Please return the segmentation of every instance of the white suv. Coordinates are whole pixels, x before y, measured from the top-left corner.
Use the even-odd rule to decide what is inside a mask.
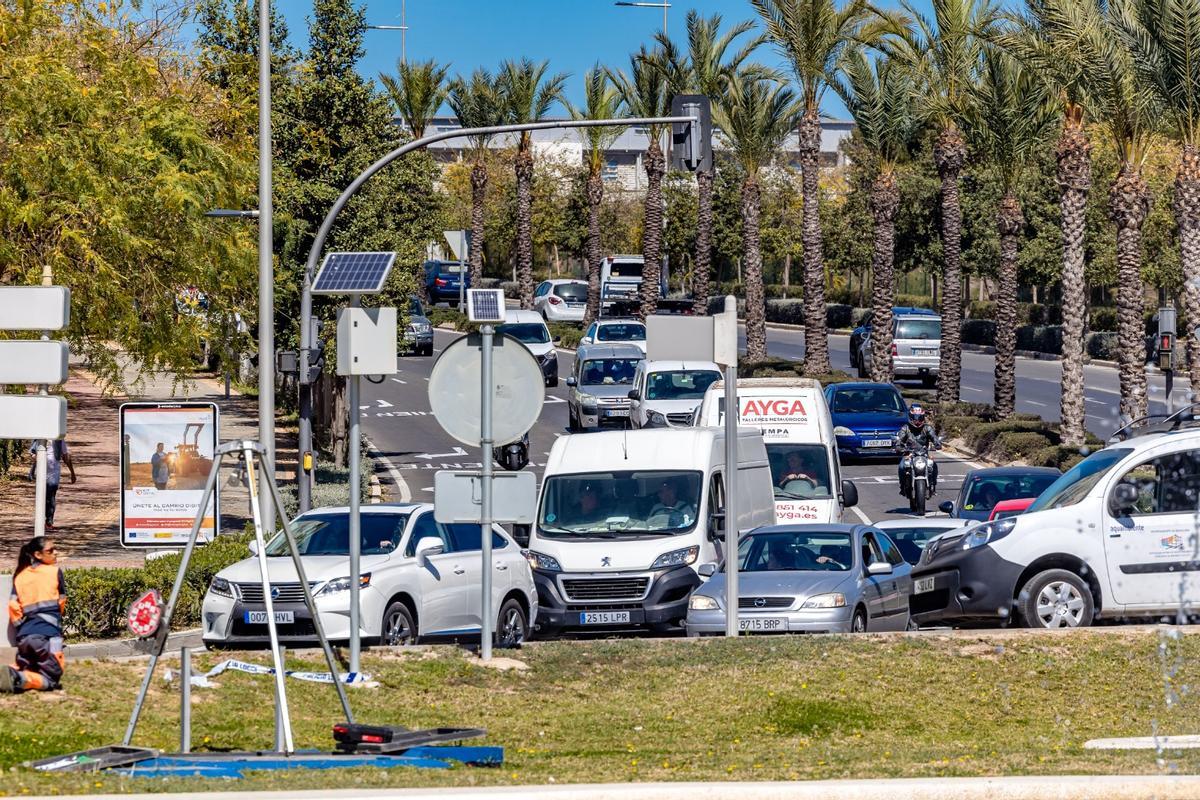
[[[714,362],[698,361],[674,361],[661,360],[639,362],[629,394],[630,402],[630,423],[633,428],[680,426],[691,426],[696,409],[701,405],[708,387],[721,378],[720,368]]]
[[[929,541],[914,572],[910,611],[917,624],[983,620],[1020,622],[1031,627],[1084,627],[1103,617],[1173,617],[1195,613],[1200,600],[1200,544],[1197,534],[1200,481],[1200,430],[1171,422],[1142,429],[1141,434],[1095,452],[1061,476],[1041,494],[1026,513],[981,524]]]
[[[389,645],[409,644],[425,638],[466,635],[481,628],[481,531],[478,525],[437,523],[431,504],[377,504],[361,509],[361,637]],[[299,548],[327,637],[338,642],[349,639],[348,508],[321,508],[302,514],[293,523]],[[269,639],[257,556],[253,556],[221,570],[213,579],[202,603],[203,641],[216,647],[266,643]],[[537,620],[537,597],[529,564],[514,541],[499,527],[493,528],[493,609],[497,615],[496,641],[499,646],[519,646]],[[314,643],[315,630],[282,532],[267,543],[268,569],[281,642]]]

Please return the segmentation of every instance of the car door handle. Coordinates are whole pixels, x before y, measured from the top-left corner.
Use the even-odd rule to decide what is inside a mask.
[[[465,573],[465,569],[461,567],[456,567],[453,569],[453,573],[457,575],[461,575]]]
[[[509,567],[505,564],[501,563],[496,563],[495,568],[499,571],[506,571]]]

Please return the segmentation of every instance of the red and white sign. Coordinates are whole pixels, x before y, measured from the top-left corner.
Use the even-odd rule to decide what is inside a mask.
[[[802,399],[793,395],[777,397],[739,397],[740,408],[739,415],[742,422],[750,424],[758,424],[771,423],[797,425],[808,424],[809,414]]]
[[[127,613],[127,624],[131,632],[140,638],[149,638],[157,632],[162,618],[162,598],[157,590],[150,590],[131,605]]]

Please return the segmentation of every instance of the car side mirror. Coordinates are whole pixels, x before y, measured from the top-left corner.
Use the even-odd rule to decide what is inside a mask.
[[[259,551],[257,540],[252,540],[248,542],[248,548],[252,556],[257,556]]]
[[[841,484],[841,498],[843,507],[848,508],[856,506],[859,501],[859,497],[856,485],[851,480],[843,480]]]
[[[562,341],[561,337],[556,337],[552,339],[552,343],[556,346],[560,346]]]
[[[952,515],[954,511],[954,505],[953,501],[948,500],[943,502],[938,506],[939,510],[948,515]]]
[[[637,401],[641,400],[640,390],[636,389],[632,389],[628,392],[627,396],[630,400]]]
[[[1110,499],[1110,509],[1115,516],[1125,516],[1135,510],[1138,497],[1138,490],[1132,483],[1122,482],[1117,484]]]
[[[707,562],[700,565],[697,570],[700,577],[709,578],[716,574],[718,564],[711,562]]]
[[[574,387],[578,385],[578,383],[575,377],[571,376],[566,378],[565,382],[568,387]]]
[[[444,553],[444,545],[440,540],[430,537],[426,537],[417,542],[415,553],[418,563],[424,565],[430,557]]]
[[[892,573],[893,571],[891,564],[884,562],[874,562],[868,565],[867,569],[868,575],[887,575]]]

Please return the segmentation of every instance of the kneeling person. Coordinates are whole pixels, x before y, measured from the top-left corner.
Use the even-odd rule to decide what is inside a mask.
[[[13,581],[12,593],[8,604],[9,616],[16,630],[17,650],[16,665],[0,667],[0,692],[48,691],[59,688],[64,670],[62,615],[66,604],[65,579],[56,564],[56,552],[54,544],[44,537],[35,537],[21,548]]]

